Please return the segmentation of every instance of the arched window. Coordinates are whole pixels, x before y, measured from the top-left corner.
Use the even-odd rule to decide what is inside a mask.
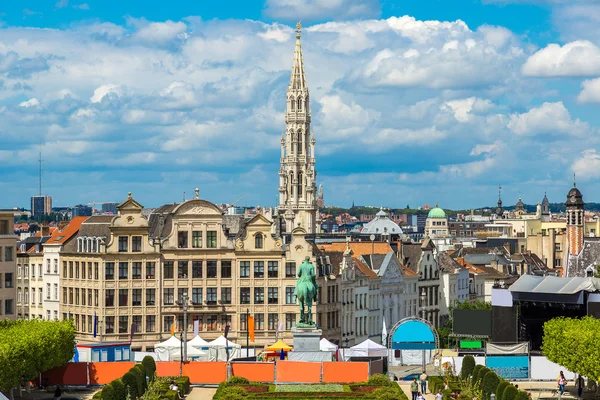
[[[303,145],[302,140],[302,132],[299,130],[297,133],[297,152],[298,154],[302,154]]]
[[[293,98],[290,98],[291,110],[292,112],[295,111],[295,102]]]
[[[293,172],[290,171],[288,186],[289,188],[289,196],[291,197],[293,194]]]
[[[300,96],[297,100],[297,107],[298,111],[302,111],[302,100]]]
[[[258,249],[262,249],[263,247],[263,236],[261,233],[257,233],[255,237],[255,248]]]
[[[297,193],[299,197],[302,196],[303,175],[301,171],[300,173],[299,171],[298,176]]]

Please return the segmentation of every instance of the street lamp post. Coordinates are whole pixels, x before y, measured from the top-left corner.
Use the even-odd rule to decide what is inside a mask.
[[[422,288],[420,296],[421,312],[421,316],[423,320],[427,320],[426,315],[424,308],[426,306],[427,296],[426,290],[423,286]],[[426,367],[425,350],[422,350],[422,371],[426,371]]]
[[[182,341],[183,341],[181,354],[183,361],[187,361],[187,322],[188,302],[188,298],[187,294],[182,294],[180,305],[182,306],[184,315],[182,334]]]

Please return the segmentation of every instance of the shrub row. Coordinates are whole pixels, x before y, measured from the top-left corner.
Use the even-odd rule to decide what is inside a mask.
[[[465,368],[465,361],[468,357],[473,358],[470,356],[465,356],[461,370],[461,378],[467,381],[470,377],[470,383],[472,387],[481,392],[483,400],[490,398],[491,394],[495,394],[496,400],[529,400],[529,396],[526,392],[518,390],[514,385],[498,376],[495,372],[484,366],[480,365],[474,365],[471,369],[471,361],[469,360]]]

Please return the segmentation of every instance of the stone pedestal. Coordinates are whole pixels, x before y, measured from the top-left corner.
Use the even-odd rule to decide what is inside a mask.
[[[288,360],[303,361],[331,361],[332,357],[332,352],[320,352],[320,343],[322,332],[322,330],[312,327],[303,328],[305,327],[292,327],[293,341],[293,351],[288,353]]]

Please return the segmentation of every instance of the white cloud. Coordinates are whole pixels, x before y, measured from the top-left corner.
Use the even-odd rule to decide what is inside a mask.
[[[293,0],[266,0],[265,5],[265,13],[273,18],[291,21],[293,22],[304,19],[323,19],[332,18],[337,19],[360,18],[368,18],[377,16],[380,12],[380,5],[378,0],[306,0],[301,2]]]
[[[177,38],[186,38],[187,25],[183,22],[174,22],[169,20],[164,22],[152,22],[142,27],[132,35],[132,38],[148,43],[163,44],[171,41]]]
[[[600,156],[595,149],[589,149],[581,152],[581,157],[577,159],[572,163],[571,167],[572,171],[576,174],[578,180],[587,181],[592,181],[600,178]]]
[[[527,76],[556,77],[563,76],[591,76],[600,74],[600,49],[595,45],[588,41],[574,41],[561,46],[557,44],[551,44],[530,56],[522,68],[523,74]]]
[[[443,110],[449,110],[453,113],[456,120],[463,123],[472,119],[472,112],[484,112],[489,110],[493,106],[490,100],[486,99],[481,99],[474,97],[470,97],[470,98],[448,101],[440,107]]]
[[[581,85],[582,89],[577,98],[580,103],[600,103],[600,77],[595,79],[583,81]]]
[[[89,99],[93,103],[100,103],[104,97],[110,94],[114,94],[120,97],[123,93],[123,89],[120,85],[110,84],[106,84],[95,88],[93,96]]]
[[[69,2],[69,0],[59,0],[55,5],[56,8],[63,8],[68,6]]]
[[[471,150],[470,155],[473,156],[478,156],[484,154],[495,154],[500,150],[504,148],[504,144],[500,141],[496,141],[496,142],[489,144],[478,144]]]
[[[40,103],[38,99],[36,98],[32,98],[32,99],[22,102],[18,106],[26,108],[38,106]]]
[[[90,6],[86,3],[82,3],[82,4],[73,5],[74,10],[75,9],[84,10],[90,10]]]
[[[529,136],[552,134],[582,135],[589,131],[589,125],[579,119],[572,120],[569,112],[561,101],[552,103],[546,102],[539,107],[530,109],[528,112],[520,114],[511,114],[508,124],[508,128],[516,135]]]

